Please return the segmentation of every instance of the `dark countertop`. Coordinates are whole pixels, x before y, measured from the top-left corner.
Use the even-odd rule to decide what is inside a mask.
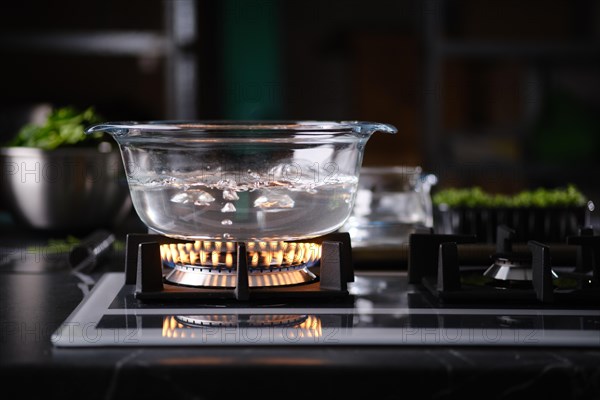
[[[24,268],[4,266],[0,271],[0,372],[5,382],[22,381],[30,382],[21,394],[28,398],[52,397],[100,399],[141,397],[217,398],[258,393],[263,397],[303,398],[322,395],[350,398],[401,398],[411,391],[423,398],[520,398],[524,397],[569,398],[600,398],[600,349],[580,348],[471,347],[375,346],[254,347],[124,348],[72,349],[54,348],[49,340],[51,335],[80,302],[90,286],[72,273],[65,260],[47,256],[36,259],[34,253],[27,254],[27,245],[40,242],[41,237],[24,233],[17,235],[4,233],[2,245],[21,243]],[[87,278],[97,279],[105,271],[122,271],[122,254],[115,253]]]

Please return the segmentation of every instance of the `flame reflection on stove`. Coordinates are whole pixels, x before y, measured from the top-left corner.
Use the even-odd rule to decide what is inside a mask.
[[[246,244],[249,267],[264,269],[292,267],[302,265],[311,266],[321,259],[322,246],[315,243],[280,242],[250,242]],[[176,243],[164,244],[160,246],[161,259],[169,266],[180,265],[190,265],[225,268],[234,268],[237,255],[237,250],[234,242],[226,242],[196,241],[192,243]]]
[[[234,314],[228,314],[216,315],[171,316],[163,316],[162,337],[173,338],[194,338],[201,337],[202,333],[198,329],[213,327],[261,328],[274,327],[281,327],[289,329],[293,329],[294,338],[317,338],[323,336],[321,321],[319,317],[311,315],[291,315],[283,314],[247,315],[243,316]]]

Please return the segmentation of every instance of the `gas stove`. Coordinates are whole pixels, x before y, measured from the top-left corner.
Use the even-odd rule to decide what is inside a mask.
[[[516,244],[517,232],[506,225],[498,225],[495,246],[476,257],[472,254],[486,248],[477,245],[476,236],[445,234],[436,234],[432,231],[411,235],[409,247],[408,278],[410,283],[423,285],[442,302],[479,304],[483,302],[513,304],[520,306],[532,306],[549,305],[553,306],[600,307],[600,259],[600,238],[591,227],[580,229],[579,234],[565,237],[565,243],[544,243],[532,240]]]
[[[348,294],[347,283],[354,280],[351,256],[350,237],[348,233],[335,233],[316,238],[309,242],[253,242],[243,243],[212,241],[178,241],[159,235],[128,235],[126,245],[125,284],[131,287],[137,299],[149,301],[158,300],[216,300],[220,302],[289,299],[301,299],[342,297]]]
[[[54,347],[220,346],[292,345],[297,346],[332,345],[541,346],[600,347],[600,319],[597,272],[598,238],[590,228],[560,244],[516,243],[513,229],[500,225],[496,246],[477,242],[477,237],[436,233],[432,230],[419,231],[409,237],[408,270],[353,269],[350,237],[346,234],[331,234],[305,242],[230,243],[220,242],[187,242],[156,235],[129,235],[126,243],[125,272],[106,272],[52,337]]]

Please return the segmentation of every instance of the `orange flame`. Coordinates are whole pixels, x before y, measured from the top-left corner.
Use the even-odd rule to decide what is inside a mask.
[[[248,256],[248,263],[251,268],[278,268],[296,266],[317,261],[321,258],[322,246],[314,243],[290,243],[282,241],[264,242],[250,242],[245,245]],[[235,264],[237,250],[234,242],[222,242],[196,241],[192,243],[173,243],[160,245],[160,255],[162,260],[174,264],[232,268]]]

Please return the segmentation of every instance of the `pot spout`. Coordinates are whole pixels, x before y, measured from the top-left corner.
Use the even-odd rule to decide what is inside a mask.
[[[370,137],[373,133],[378,132],[383,132],[391,134],[397,133],[397,128],[392,125],[383,123],[370,122],[366,121],[346,121],[344,122],[354,126],[354,131],[358,137],[366,138]]]
[[[87,134],[92,134],[100,132],[103,133],[107,133],[113,136],[121,136],[126,134],[128,130],[122,127],[117,126],[110,124],[99,124],[87,128],[85,132]]]

